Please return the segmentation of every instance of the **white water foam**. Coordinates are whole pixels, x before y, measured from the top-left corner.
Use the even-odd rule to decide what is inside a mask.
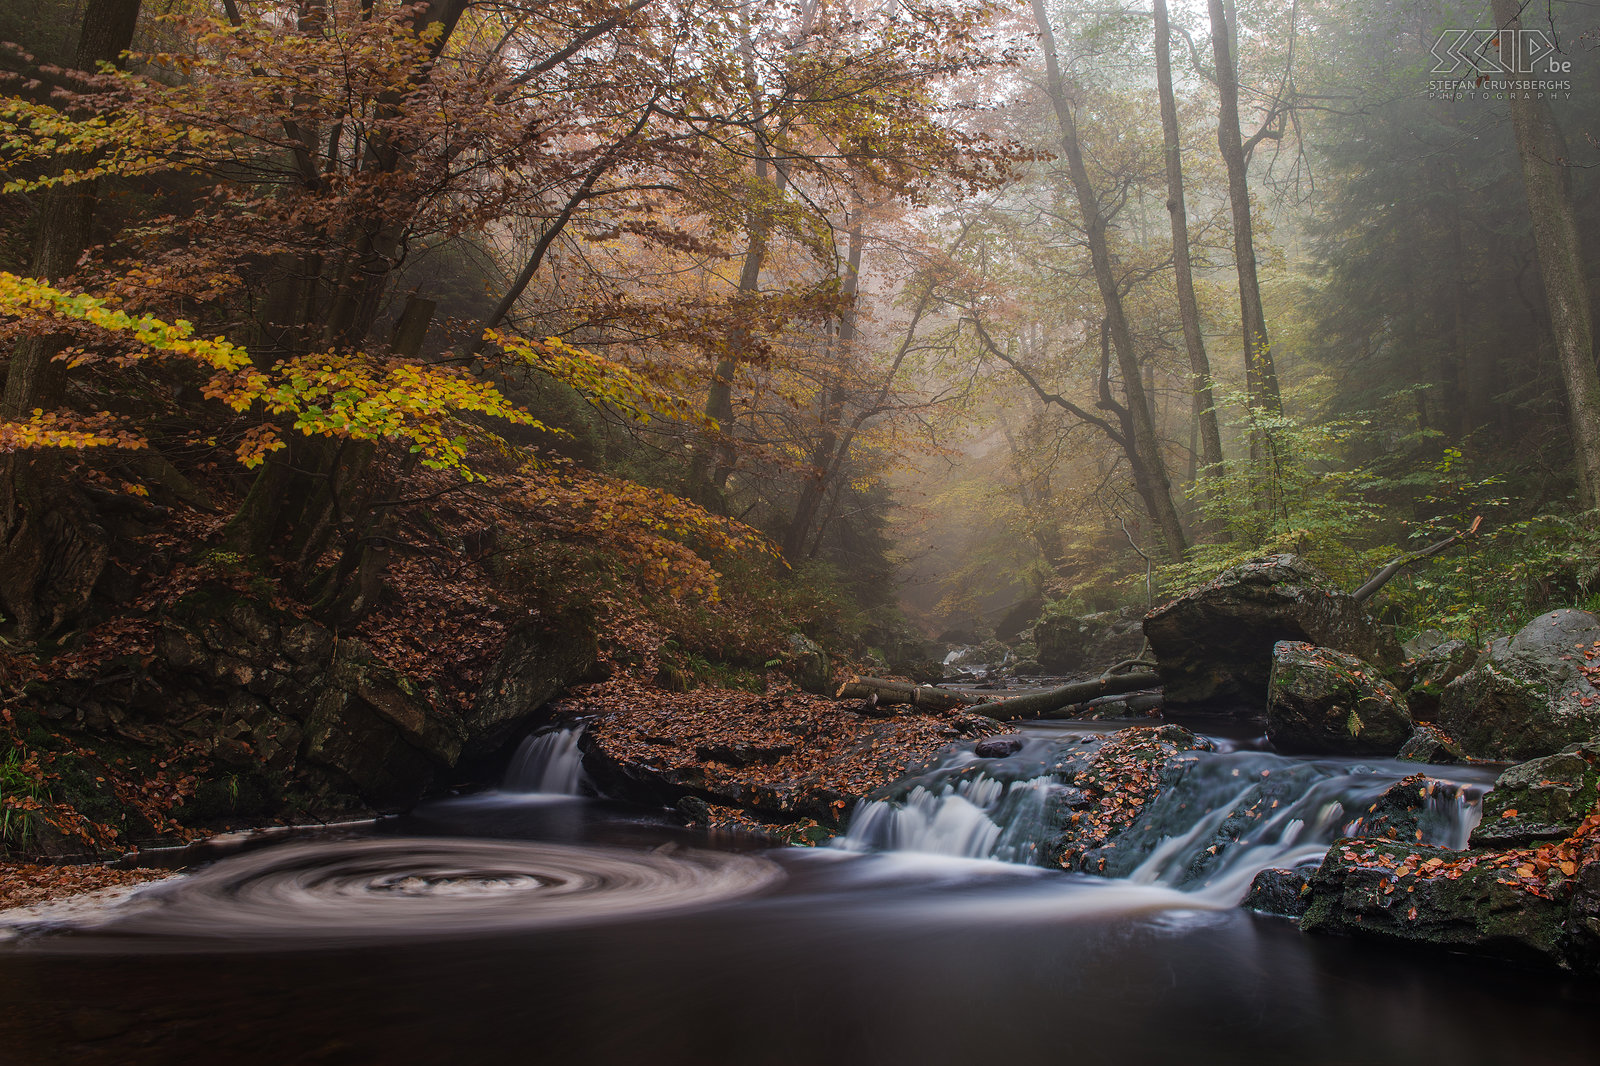
[[[579,740],[583,731],[582,726],[531,735],[523,741],[509,763],[501,785],[503,792],[531,794],[580,795],[584,778]]]
[[[1114,885],[1151,889],[1123,901],[1137,905],[1183,905],[1202,909],[1237,906],[1261,870],[1316,864],[1334,839],[1362,831],[1361,817],[1383,792],[1416,768],[1401,763],[1298,759],[1257,752],[1198,753],[1122,837],[1111,859]],[[1051,812],[1051,796],[1063,786],[1040,767],[1051,760],[1035,737],[1015,759],[978,760],[969,751],[956,751],[931,770],[903,783],[896,796],[859,803],[839,848],[860,852],[907,852],[1018,863],[1047,863],[1060,812]],[[1432,788],[1419,815],[1418,843],[1461,850],[1481,812],[1481,789],[1465,786]]]

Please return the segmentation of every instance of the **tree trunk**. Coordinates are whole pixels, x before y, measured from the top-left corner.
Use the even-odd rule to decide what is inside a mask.
[[[842,386],[835,380],[825,380],[819,402],[821,430],[812,450],[806,476],[782,545],[785,557],[796,562],[804,550],[811,529],[829,487],[830,472],[836,470],[835,454],[839,446],[843,407]],[[841,361],[850,359],[857,332],[856,300],[859,289],[859,274],[862,257],[863,211],[858,201],[854,209],[848,232],[849,243],[840,291],[842,306],[836,337],[835,359]]]
[[[1600,377],[1596,370],[1591,309],[1578,226],[1569,186],[1568,157],[1564,138],[1548,103],[1538,93],[1511,93],[1511,116],[1523,172],[1523,183],[1532,217],[1537,256],[1566,394],[1577,465],[1578,495],[1581,506],[1588,510],[1600,504]],[[1520,24],[1518,0],[1493,0],[1492,8],[1504,42],[1514,48],[1519,39]]]
[[[106,536],[79,495],[59,485],[48,449],[0,456],[0,609],[26,639],[56,630],[84,609],[107,558]],[[95,182],[82,182],[46,190],[42,197],[40,225],[34,244],[31,274],[55,282],[71,273],[90,243],[97,198]],[[23,338],[15,347],[7,370],[0,419],[26,419],[33,410],[58,407],[64,387],[64,371],[54,360],[67,341],[59,335]],[[101,62],[117,62],[131,44],[141,5],[140,0],[88,0],[74,64],[78,70],[95,71]]]
[[[1140,367],[1110,253],[1107,237],[1107,221],[1083,160],[1074,113],[1061,75],[1053,35],[1042,0],[1031,0],[1046,61],[1047,87],[1060,127],[1060,141],[1085,226],[1094,271],[1122,381],[1130,430],[1128,442],[1140,461],[1134,467],[1136,485],[1160,531],[1170,558],[1180,559],[1187,546],[1187,538],[1173,500],[1171,487],[1141,376]]]
[[[1222,450],[1208,357],[1204,344],[1193,283],[1181,158],[1180,136],[1173,88],[1169,44],[1170,32],[1166,0],[1154,0],[1158,96],[1162,119],[1165,166],[1177,295],[1185,344],[1190,364],[1201,450],[1201,462],[1213,475],[1221,472]]]
[[[937,711],[966,707],[979,702],[980,698],[968,692],[868,677],[852,677],[843,684],[835,695],[840,699],[868,699],[883,705],[910,705]]]
[[[1101,697],[1160,687],[1158,673],[1146,671],[1107,675],[1046,690],[994,700],[985,700],[971,693],[931,686],[922,686],[868,677],[853,677],[842,686],[836,695],[842,699],[871,699],[880,704],[908,704],[937,711],[964,708],[1001,721],[1038,717]]]
[[[1234,227],[1234,246],[1239,287],[1247,393],[1251,403],[1274,415],[1281,410],[1281,400],[1261,299],[1253,241],[1253,227],[1246,164],[1238,116],[1238,77],[1232,42],[1232,27],[1222,0],[1208,0],[1219,98],[1218,144],[1228,174],[1228,189]]]
[[[969,706],[968,710],[1002,721],[1039,717],[1104,696],[1138,691],[1160,687],[1162,681],[1156,672],[1147,670],[1115,675],[1108,675],[1047,690]]]
[[[317,347],[360,348],[368,342],[387,287],[399,263],[408,218],[383,215],[373,209],[350,220],[351,241],[339,256],[304,256],[268,296],[268,309],[287,318],[267,321],[262,332],[274,340],[275,358],[293,358]],[[255,555],[288,534],[291,556],[313,563],[327,545],[341,501],[338,496],[340,483],[371,459],[371,446],[344,450],[326,441],[285,434],[286,448],[263,467],[241,509],[224,532],[227,543]],[[419,30],[437,23],[441,28],[422,61],[405,75],[404,86],[385,93],[378,103],[381,117],[397,117],[406,105],[407,87],[425,84],[467,6],[468,0],[429,0],[411,10],[410,24]],[[357,165],[367,175],[400,173],[409,166],[408,145],[380,129],[370,135]],[[322,4],[308,0],[302,8],[301,29],[309,33],[320,23]],[[311,132],[290,126],[290,136],[315,148]],[[308,584],[315,576],[306,570],[302,580]],[[318,181],[313,171],[305,180]]]

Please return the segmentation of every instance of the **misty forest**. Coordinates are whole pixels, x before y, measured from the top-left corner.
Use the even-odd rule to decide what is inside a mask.
[[[996,1062],[1592,1062],[1600,989],[1600,376],[1592,304],[1600,295],[1600,14],[1571,0],[11,0],[0,12],[0,1052],[15,1063],[500,1061],[827,1066]]]

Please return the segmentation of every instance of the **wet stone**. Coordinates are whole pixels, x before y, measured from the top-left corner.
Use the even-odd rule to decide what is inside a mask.
[[[1310,870],[1274,868],[1263,870],[1257,874],[1242,906],[1261,913],[1297,918],[1304,914],[1310,902]]]
[[[1022,738],[1015,736],[1001,736],[982,739],[975,745],[974,752],[979,758],[1004,758],[1021,750],[1023,746]]]

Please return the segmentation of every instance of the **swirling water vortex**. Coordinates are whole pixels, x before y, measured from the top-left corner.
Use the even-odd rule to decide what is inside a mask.
[[[49,930],[198,942],[208,949],[233,941],[257,950],[265,944],[304,949],[316,942],[345,943],[421,937],[464,937],[618,920],[725,902],[766,889],[785,877],[781,867],[762,857],[673,847],[647,851],[600,846],[450,838],[376,838],[350,841],[285,844],[227,859],[185,877],[153,886],[124,901],[64,923],[49,923]]]

